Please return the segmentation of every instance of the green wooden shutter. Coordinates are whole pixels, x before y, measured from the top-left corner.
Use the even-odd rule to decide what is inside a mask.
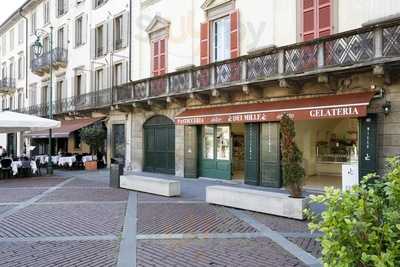
[[[256,123],[250,123],[246,125],[245,142],[245,183],[251,185],[259,185],[259,171],[260,167],[259,152],[259,142],[260,124]]]
[[[279,123],[265,123],[261,125],[261,133],[260,140],[261,146],[261,185],[267,187],[280,188],[282,184],[281,172],[280,147],[280,132]]]
[[[359,158],[359,175],[360,181],[366,174],[377,172],[377,114],[368,114],[368,116],[364,118],[360,119],[360,124],[359,131],[360,129],[359,138],[359,143],[360,147],[359,152],[360,153]]]
[[[198,176],[198,170],[197,166],[198,158],[198,139],[197,126],[185,126],[184,131],[184,176],[187,178],[197,178]]]

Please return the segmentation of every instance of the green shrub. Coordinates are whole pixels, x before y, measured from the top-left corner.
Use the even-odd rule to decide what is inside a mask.
[[[291,194],[291,196],[297,198],[302,197],[302,193],[303,189],[305,173],[304,169],[301,164],[302,164],[303,157],[301,152],[295,142],[295,129],[293,120],[286,114],[284,114],[281,119],[280,123],[281,135],[281,145],[282,163],[283,181],[284,185],[288,190]]]
[[[398,158],[389,161],[390,171],[385,177],[376,179],[377,176],[373,174],[365,177],[359,186],[355,186],[351,190],[344,192],[330,188],[322,195],[312,197],[312,202],[326,205],[326,210],[319,216],[307,210],[311,222],[309,226],[312,231],[321,231],[324,236],[320,238],[322,250],[324,266],[329,267],[349,266],[381,267],[400,266],[400,162]]]
[[[104,145],[106,138],[106,132],[103,128],[97,127],[87,127],[82,129],[80,133],[82,142],[86,143],[86,144],[90,147],[91,153],[95,153],[100,150],[103,145]]]

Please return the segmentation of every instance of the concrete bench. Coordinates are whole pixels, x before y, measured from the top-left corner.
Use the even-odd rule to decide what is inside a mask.
[[[180,182],[178,181],[169,180],[149,177],[134,175],[130,176],[121,176],[120,181],[120,187],[125,189],[143,192],[158,195],[170,197],[176,196],[180,196]]]
[[[290,198],[288,194],[283,193],[279,193],[243,188],[227,186],[209,186],[206,190],[206,201],[207,203],[231,207],[246,210],[269,214],[302,220],[304,220],[303,211],[306,207],[307,199],[300,199]]]

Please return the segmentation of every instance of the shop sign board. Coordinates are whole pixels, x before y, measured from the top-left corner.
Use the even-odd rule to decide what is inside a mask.
[[[270,122],[275,122],[280,120],[283,114],[287,114],[295,120],[309,120],[324,119],[347,118],[365,117],[367,114],[367,104],[361,104],[346,105],[332,106],[311,107],[286,109],[273,110],[247,111],[230,113],[229,112],[216,114],[201,114],[189,116],[178,116],[176,119],[176,125],[196,125],[215,124],[238,123]]]

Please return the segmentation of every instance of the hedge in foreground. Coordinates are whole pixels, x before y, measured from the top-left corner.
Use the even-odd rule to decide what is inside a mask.
[[[311,221],[309,226],[312,231],[320,231],[324,234],[320,239],[322,247],[323,261],[325,267],[351,266],[376,267],[400,266],[400,159],[396,158],[389,161],[390,171],[384,178],[376,178],[376,175],[370,175],[364,178],[360,185],[354,187],[350,190],[345,192],[329,188],[324,195],[312,196],[312,202],[326,205],[326,210],[320,215],[313,214],[310,210],[306,211]]]

